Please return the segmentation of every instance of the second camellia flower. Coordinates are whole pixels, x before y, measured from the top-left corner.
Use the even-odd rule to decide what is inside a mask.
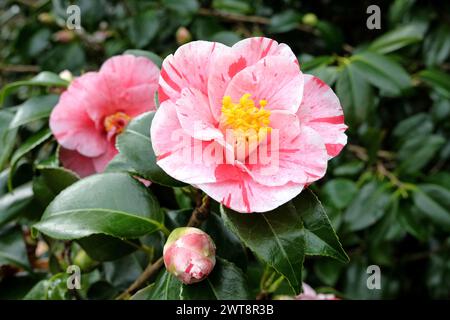
[[[215,42],[197,41],[181,46],[175,53],[164,60],[159,81],[159,99],[161,104],[154,118],[151,130],[152,144],[158,159],[158,165],[172,177],[200,188],[214,199],[239,212],[263,212],[271,210],[290,200],[301,192],[304,187],[324,176],[328,160],[338,154],[346,143],[344,116],[338,98],[326,84],[314,76],[302,74],[296,57],[288,46],[263,37],[243,40],[230,47]]]
[[[66,91],[62,94],[50,117],[50,128],[61,147],[59,156],[63,166],[76,172],[82,177],[98,172],[102,172],[111,159],[117,154],[115,143],[116,136],[122,132],[131,119],[145,112],[155,110],[154,95],[157,89],[159,69],[153,62],[143,57],[137,57],[130,55],[123,55],[111,58],[104,63],[99,72],[88,72],[73,80]]]

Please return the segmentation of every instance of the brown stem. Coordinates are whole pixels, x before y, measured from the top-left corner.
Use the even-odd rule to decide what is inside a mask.
[[[163,265],[163,257],[161,257],[153,263],[149,264],[140,276],[123,292],[115,299],[120,300],[129,298],[133,294],[143,287],[149,279],[155,275],[160,269]],[[198,227],[209,217],[210,200],[208,196],[202,197],[201,191],[198,191],[196,202],[196,206],[187,225],[189,227]]]
[[[244,15],[225,12],[213,10],[205,8],[201,8],[197,11],[199,15],[216,17],[225,20],[236,22],[252,23],[266,25],[270,24],[270,19],[265,17],[257,16],[250,16]],[[296,28],[299,30],[310,33],[315,33],[315,29],[308,25],[303,25],[299,24]]]

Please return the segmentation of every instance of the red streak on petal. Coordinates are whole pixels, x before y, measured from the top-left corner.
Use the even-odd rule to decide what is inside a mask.
[[[274,40],[271,39],[268,45],[262,53],[261,58],[265,57],[266,55],[267,57],[268,51],[269,53],[271,46],[272,48],[272,44],[274,43]]]
[[[245,68],[246,64],[246,62],[245,58],[241,56],[238,60],[230,65],[228,70],[228,74],[230,78],[234,77],[235,74]]]
[[[320,88],[324,86],[327,86],[327,84],[319,78],[318,77],[314,77],[313,80],[319,87]]]
[[[309,122],[324,122],[332,124],[340,124],[344,123],[344,117],[343,115],[339,115],[341,116],[327,117],[314,119]]]
[[[165,69],[163,68],[161,71],[161,78],[171,87],[176,91],[181,91],[181,90],[177,83],[175,83],[167,73]]]
[[[326,144],[326,148],[328,155],[332,156],[333,157],[338,155],[342,149],[343,147],[343,145],[339,144]]]
[[[191,262],[185,270],[186,273],[189,273],[191,270],[193,266],[193,265]]]
[[[168,152],[167,152],[161,155],[157,156],[157,161],[159,161],[171,155],[173,153],[170,151]]]

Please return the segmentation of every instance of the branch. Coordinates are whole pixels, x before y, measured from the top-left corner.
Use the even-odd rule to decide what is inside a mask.
[[[122,300],[127,299],[136,292],[144,286],[148,280],[154,276],[160,270],[164,263],[163,257],[161,257],[153,263],[150,263],[139,277],[123,292],[115,299]],[[198,191],[197,196],[196,206],[193,212],[187,225],[189,227],[198,227],[209,217],[210,211],[210,198],[207,196],[202,197],[201,191]]]
[[[205,8],[201,8],[197,11],[199,15],[215,17],[225,20],[233,22],[237,22],[252,23],[266,25],[270,24],[270,19],[265,17],[257,16],[250,16],[244,15],[225,12],[213,10]],[[310,33],[315,33],[315,29],[307,25],[298,24],[296,28],[298,30]]]

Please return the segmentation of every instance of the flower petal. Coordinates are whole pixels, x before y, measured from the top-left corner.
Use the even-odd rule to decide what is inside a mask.
[[[198,90],[194,88],[184,88],[179,99],[176,102],[175,108],[182,128],[191,136],[197,139],[208,141],[210,140],[222,138],[223,136],[222,132],[217,127],[217,122],[213,117],[211,113],[208,100],[206,96]]]
[[[86,109],[90,102],[88,93],[85,88],[97,82],[98,75],[95,73],[87,73],[82,76],[74,80],[66,91],[62,94],[58,103],[51,113],[49,125],[58,142],[67,149],[75,150],[85,156],[94,157],[101,155],[106,150],[107,144],[106,138],[102,132],[96,129],[96,125],[91,119],[86,111]]]
[[[161,103],[170,98],[173,101],[175,101],[180,97],[182,88],[195,88],[207,96],[207,84],[210,65],[211,57],[215,51],[220,52],[227,47],[219,43],[204,41],[193,41],[178,48],[174,55],[170,55],[164,59],[159,80],[159,99]]]
[[[274,148],[272,153],[273,136],[271,142],[266,151],[258,150],[262,155],[266,152],[268,156],[266,161],[262,161],[260,155],[260,161],[256,164],[252,164],[246,165],[249,171],[254,180],[261,184],[268,186],[281,186],[291,182],[306,185],[311,183],[321,178],[325,175],[327,166],[327,155],[324,143],[320,135],[312,129],[306,126],[301,126],[297,129],[292,125],[288,125],[293,121],[288,119],[288,115],[278,115],[272,132],[278,128],[279,136],[279,149]]]
[[[271,110],[286,110],[295,113],[298,109],[302,100],[303,84],[303,76],[297,64],[287,60],[283,57],[271,57],[264,58],[254,65],[246,68],[238,73],[230,82],[224,95],[231,96],[233,101],[238,101],[244,94],[249,93],[252,95],[252,99],[256,101],[263,99],[267,101],[266,109]]]
[[[219,167],[218,165],[216,175],[229,178],[220,182],[195,185],[202,190],[215,200],[236,211],[248,213],[253,212],[264,212],[272,210],[292,199],[300,193],[303,189],[303,185],[299,184],[291,183],[281,186],[274,186],[268,187],[255,182],[248,174],[231,165],[224,165]]]
[[[338,98],[330,87],[318,78],[310,75],[304,75],[305,81],[303,99],[301,105],[297,113],[301,123],[306,125],[312,128],[321,135],[326,145],[329,158],[337,156],[340,152],[347,142],[347,137],[344,132],[348,128],[344,123],[344,114]]]
[[[76,151],[67,149],[61,146],[59,153],[59,158],[61,162],[64,167],[75,172],[82,178],[90,175],[96,173],[92,158],[86,157],[82,155]]]
[[[214,141],[211,142],[198,140],[193,138],[183,130],[177,116],[175,104],[169,100],[165,100],[160,106],[154,117],[151,128],[152,145],[158,160],[157,163],[166,173],[176,179],[190,184],[199,183],[214,182],[215,178],[214,174],[216,163],[213,161],[206,162],[203,157],[205,149],[210,146],[217,146],[220,151],[223,148]]]

